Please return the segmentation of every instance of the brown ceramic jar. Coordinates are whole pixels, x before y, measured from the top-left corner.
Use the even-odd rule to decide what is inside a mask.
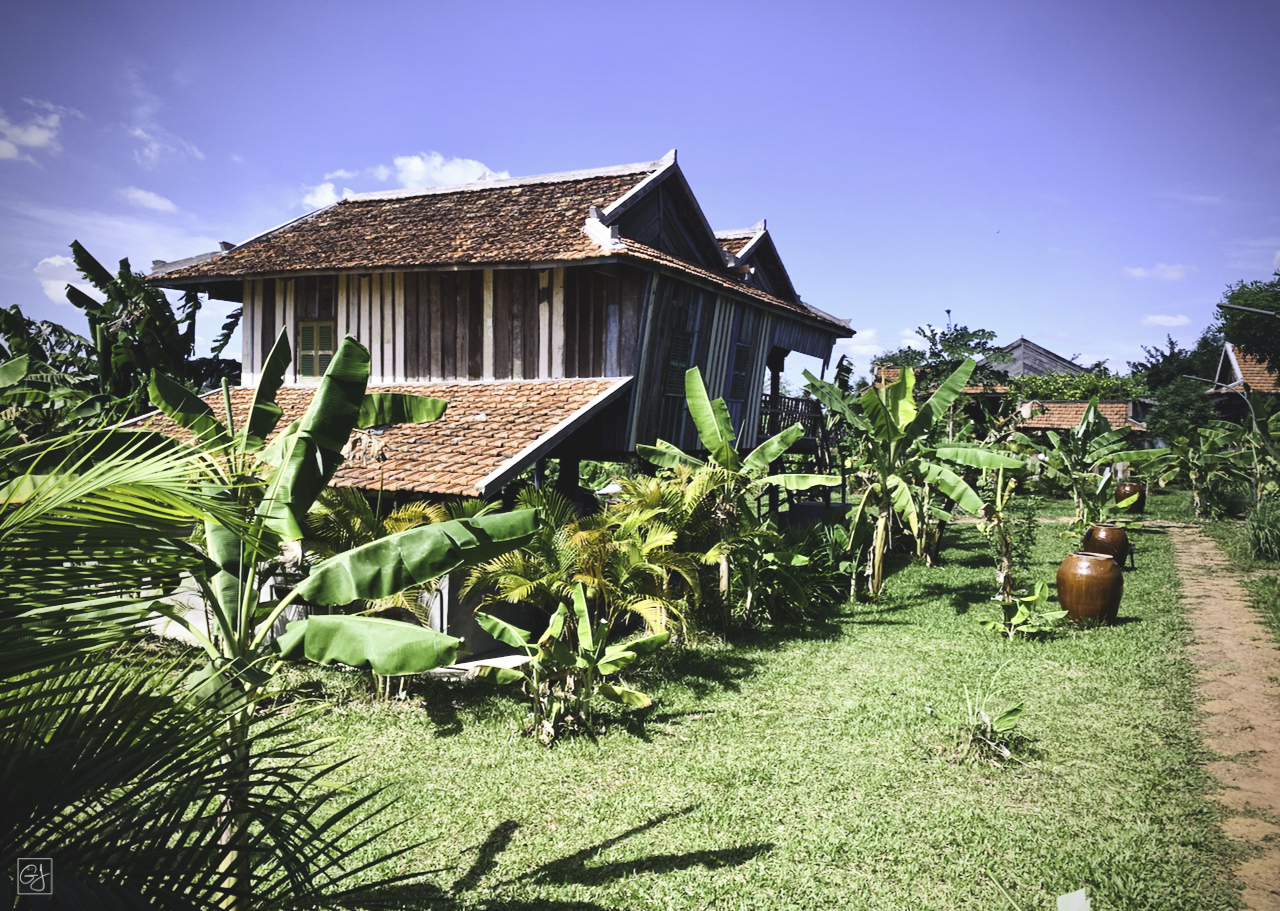
[[[1083,552],[1068,554],[1057,571],[1057,590],[1061,607],[1067,611],[1068,619],[1082,626],[1114,623],[1123,592],[1123,574],[1117,562],[1108,555]]]
[[[1127,514],[1143,514],[1145,507],[1145,487],[1140,481],[1132,480],[1119,481],[1116,487],[1115,502],[1120,503],[1137,493],[1137,500],[1126,509]]]
[[[1096,524],[1091,526],[1084,538],[1081,548],[1081,552],[1099,553],[1111,556],[1122,569],[1129,555],[1129,542],[1125,531],[1121,526],[1110,524]]]

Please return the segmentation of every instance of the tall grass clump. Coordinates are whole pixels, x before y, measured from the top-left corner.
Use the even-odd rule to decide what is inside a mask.
[[[1280,561],[1280,498],[1272,497],[1264,497],[1249,513],[1244,523],[1243,530],[1246,546],[1251,557],[1256,560]]]

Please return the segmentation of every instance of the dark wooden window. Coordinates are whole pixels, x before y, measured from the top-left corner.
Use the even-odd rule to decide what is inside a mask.
[[[665,395],[683,397],[685,389],[685,374],[692,365],[693,348],[695,337],[695,332],[684,330],[674,330],[665,380]]]
[[[733,401],[743,401],[746,397],[747,391],[750,384],[750,368],[752,360],[753,345],[745,343],[737,343],[735,349],[728,400]]]
[[[332,360],[335,348],[335,325],[334,321],[307,320],[298,322],[298,375],[303,378],[317,378],[323,375]]]

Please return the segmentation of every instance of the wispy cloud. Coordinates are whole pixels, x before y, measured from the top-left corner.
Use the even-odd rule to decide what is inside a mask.
[[[359,176],[359,172],[341,168],[325,174],[322,180],[329,181],[336,179],[350,179]]]
[[[1143,267],[1126,267],[1123,271],[1126,276],[1136,279],[1153,279],[1163,281],[1180,281],[1197,270],[1196,266],[1191,265],[1158,263],[1154,266],[1149,268]]]
[[[18,160],[35,162],[31,152],[37,150],[56,154],[61,148],[58,138],[63,118],[67,116],[82,116],[75,109],[58,106],[40,99],[24,98],[23,102],[43,113],[33,114],[21,123],[10,119],[0,109],[0,160]]]
[[[140,142],[134,153],[135,160],[144,168],[151,169],[166,160],[180,160],[190,157],[203,160],[204,155],[193,143],[171,132],[161,125],[158,117],[162,104],[160,98],[146,86],[138,73],[133,72],[129,74],[130,87],[135,99],[130,122],[127,126],[127,134]]]
[[[1183,326],[1190,323],[1189,317],[1182,315],[1167,315],[1151,314],[1143,317],[1141,321],[1141,325],[1150,326],[1173,327]]]
[[[119,191],[120,195],[131,204],[138,207],[163,212],[178,212],[178,207],[170,200],[153,192],[136,187],[130,186]]]
[[[1223,197],[1214,195],[1179,192],[1159,192],[1154,195],[1160,198],[1196,206],[1209,207],[1223,205],[1227,200]]]
[[[1268,262],[1271,269],[1280,269],[1280,236],[1267,236],[1255,238],[1241,238],[1231,241],[1226,246],[1227,264],[1231,269],[1252,271],[1268,269]]]

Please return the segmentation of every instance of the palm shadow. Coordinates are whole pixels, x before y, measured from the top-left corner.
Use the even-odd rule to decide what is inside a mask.
[[[492,884],[489,889],[495,892],[521,883],[538,884],[599,884],[643,873],[667,873],[699,866],[709,869],[740,865],[772,850],[772,842],[674,854],[663,854],[589,867],[589,862],[600,853],[670,820],[696,811],[700,805],[694,805],[662,814],[592,846],[547,863],[519,876]],[[469,869],[447,890],[428,882],[402,882],[362,890],[346,901],[349,907],[409,907],[461,911],[476,904],[473,895],[497,865],[497,860],[510,844],[521,825],[512,819],[497,825],[475,850],[476,856]],[[502,899],[502,908],[517,911],[617,911],[605,905],[579,901],[558,901],[540,898],[532,900]],[[444,871],[432,870],[414,875],[424,876]]]

